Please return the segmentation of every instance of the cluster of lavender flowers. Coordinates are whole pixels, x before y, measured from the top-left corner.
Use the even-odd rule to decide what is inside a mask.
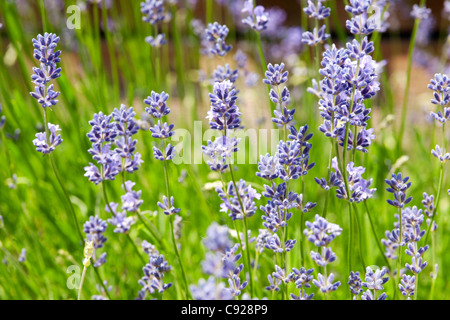
[[[331,35],[326,33],[326,26],[324,23],[319,29],[319,21],[323,20],[329,17],[331,12],[330,8],[324,6],[323,3],[327,0],[318,0],[314,1],[312,0],[308,0],[308,5],[302,10],[307,14],[310,19],[315,19],[316,25],[312,32],[308,31],[303,32],[302,37],[302,42],[310,46],[315,46],[319,43],[326,41]]]
[[[346,44],[346,48],[337,49],[334,44],[323,53],[322,68],[319,72],[324,78],[319,84],[313,80],[313,87],[307,90],[319,97],[319,110],[324,122],[318,129],[323,133],[344,148],[343,159],[345,163],[347,150],[353,150],[353,160],[357,151],[367,153],[372,141],[375,137],[373,129],[367,129],[371,109],[365,107],[365,101],[373,97],[380,90],[377,72],[379,66],[370,55],[374,50],[373,42],[369,41],[368,37],[377,27],[374,17],[368,16],[371,1],[352,0],[345,8],[353,17],[345,24],[352,34],[358,36],[359,40],[354,39]],[[376,189],[370,189],[371,180],[367,181],[361,178],[364,168],[360,167],[354,167],[354,162],[346,163],[342,165],[347,172],[340,172],[335,160],[331,163],[335,171],[328,178],[329,183],[338,188],[337,196],[352,202],[361,202],[371,197]],[[324,189],[329,190],[327,180],[322,178],[315,181]]]
[[[431,79],[428,88],[433,91],[433,97],[434,97],[431,101],[431,103],[442,108],[443,109],[436,112],[431,112],[432,118],[443,126],[443,146],[436,145],[435,149],[431,151],[432,155],[438,159],[444,165],[450,158],[450,153],[446,151],[446,134],[445,130],[446,122],[450,120],[450,77],[445,74],[435,74],[434,79]]]
[[[344,178],[339,168],[336,156],[332,161],[332,169],[335,171],[330,173],[330,179],[328,183],[324,178],[319,179],[315,177],[315,180],[323,189],[328,190],[331,188],[336,187],[336,197],[350,201],[350,202],[359,203],[372,197],[376,190],[375,188],[370,188],[373,180],[366,180],[362,178],[362,174],[365,172],[365,168],[361,166],[359,167],[355,167],[353,162],[349,162],[346,167],[349,192],[349,196],[347,193]]]
[[[201,279],[198,284],[189,286],[195,300],[230,300],[241,295],[242,290],[247,287],[247,281],[241,281],[240,274],[244,267],[242,263],[238,265],[237,264],[243,254],[235,254],[241,245],[233,244],[229,237],[230,231],[227,226],[222,226],[214,222],[207,228],[207,236],[203,243],[205,247],[210,251],[205,255],[205,260],[201,263],[203,272],[211,277],[207,281]],[[220,280],[227,279],[228,283],[228,287]]]
[[[318,95],[320,99],[319,104],[320,115],[324,118],[324,123],[318,128],[326,136],[337,140],[341,146],[346,146],[348,150],[356,149],[358,151],[366,152],[375,136],[372,129],[366,129],[371,109],[366,109],[364,101],[374,96],[379,89],[376,72],[377,64],[368,54],[374,51],[373,43],[365,37],[361,43],[354,40],[347,44],[347,49],[337,49],[334,45],[324,53],[320,73],[325,78],[321,81],[320,90],[316,83],[314,89],[310,90]],[[348,129],[349,125],[355,126],[353,131]]]
[[[97,290],[99,294],[95,295],[92,296],[92,300],[109,300],[107,296],[107,292],[108,294],[113,288],[112,286],[108,284],[107,280],[104,280],[103,282],[103,286],[98,284],[96,286],[96,290]]]
[[[154,26],[155,34],[151,36],[146,37],[145,41],[153,47],[159,48],[160,47],[167,43],[164,33],[158,33],[157,23],[165,20],[166,14],[164,6],[164,2],[161,0],[146,0],[145,2],[141,2],[141,12],[144,16],[142,18],[143,21],[148,23]]]
[[[257,240],[258,246],[283,255],[292,250],[297,241],[296,239],[287,240],[287,225],[293,214],[289,211],[295,208],[301,210],[301,215],[308,212],[317,204],[309,202],[304,204],[303,200],[304,195],[289,191],[289,182],[303,177],[314,167],[315,163],[309,163],[309,155],[312,145],[308,142],[313,136],[307,132],[308,125],[301,127],[297,130],[293,124],[293,116],[296,109],[289,109],[290,99],[290,94],[287,86],[281,90],[280,86],[288,81],[288,72],[283,70],[285,65],[281,63],[274,66],[269,64],[263,82],[271,86],[270,99],[277,105],[272,121],[280,127],[284,128],[285,140],[280,140],[275,156],[266,153],[265,157],[261,155],[256,175],[270,182],[270,185],[264,185],[265,191],[262,195],[269,199],[266,205],[259,208],[263,211],[263,225],[268,231],[260,233]],[[283,268],[276,266],[276,271],[267,277],[271,285],[265,289],[277,292],[282,281],[287,285],[297,279],[301,272],[297,269],[288,274],[285,260]],[[304,284],[298,283],[297,288],[301,289],[300,296],[290,296],[294,299],[313,298],[304,292]],[[278,186],[275,181],[279,178],[283,181]]]
[[[222,25],[217,22],[213,23],[209,23],[206,28],[200,35],[201,42],[202,46],[202,54],[213,56],[219,56],[223,57],[232,49],[231,45],[226,44],[226,38],[229,32],[227,25]]]
[[[386,231],[385,235],[387,239],[381,239],[386,248],[386,257],[390,259],[401,259],[401,248],[406,246],[405,253],[411,257],[411,264],[406,263],[405,268],[416,276],[411,276],[403,274],[399,286],[400,292],[405,296],[409,297],[414,295],[417,280],[416,277],[428,264],[423,260],[423,256],[430,246],[419,247],[419,242],[427,232],[421,229],[424,219],[423,211],[419,209],[415,206],[411,207],[404,206],[412,201],[412,197],[407,196],[406,191],[410,188],[411,184],[408,177],[402,178],[402,174],[393,174],[392,179],[385,182],[389,185],[387,191],[394,194],[394,200],[388,200],[389,204],[398,209],[399,213],[395,215],[397,222],[393,224],[395,228],[392,232]],[[430,215],[429,210],[434,210],[433,197],[429,197],[425,192],[423,202],[427,210],[427,215]],[[435,231],[438,225],[432,225]],[[428,225],[432,222],[428,220]]]
[[[321,248],[321,252],[310,251],[311,257],[316,264],[324,269],[324,276],[320,272],[318,275],[318,280],[313,280],[313,284],[320,289],[320,291],[326,294],[337,290],[341,283],[338,281],[333,283],[335,274],[331,273],[327,276],[327,265],[336,260],[336,255],[328,245],[338,236],[342,233],[342,229],[337,225],[330,222],[316,214],[314,222],[306,222],[307,229],[303,231],[308,240],[316,246]]]
[[[106,115],[101,112],[94,114],[94,119],[88,122],[93,127],[87,135],[93,147],[88,150],[99,166],[92,163],[84,168],[86,172],[85,176],[96,185],[106,180],[114,180],[119,173],[132,173],[137,170],[143,161],[139,152],[136,152],[136,147],[137,141],[132,137],[138,132],[139,128],[134,118],[135,113],[132,107],[128,108],[122,104],[120,109],[115,109],[111,115]],[[116,148],[112,149],[113,145]]]
[[[276,271],[271,274],[273,275],[268,275],[269,286],[266,286],[265,289],[269,291],[276,292],[280,291],[280,286],[283,282],[286,286],[291,282],[295,284],[296,288],[299,289],[299,294],[298,296],[292,293],[291,292],[290,296],[292,300],[312,300],[315,294],[308,294],[305,289],[311,288],[311,281],[315,282],[313,275],[314,269],[312,268],[307,270],[302,267],[300,269],[292,268],[292,271],[289,273],[282,268],[275,264],[275,269]]]
[[[269,12],[267,12],[263,6],[259,5],[255,7],[252,0],[245,0],[243,7],[242,12],[249,15],[244,19],[242,21],[243,24],[248,26],[258,32],[265,30],[269,21]]]
[[[390,205],[398,209],[400,213],[404,206],[412,201],[412,197],[407,197],[406,191],[411,187],[411,182],[408,183],[409,177],[402,177],[401,173],[397,174],[393,174],[390,180],[385,180],[389,187],[387,191],[394,194],[394,200],[386,200]],[[397,259],[398,255],[397,251],[399,250],[400,246],[404,246],[403,237],[401,229],[401,218],[399,214],[395,214],[395,219],[398,221],[394,223],[394,230],[385,232],[386,239],[381,239],[382,243],[386,248],[385,256],[389,259]]]
[[[288,72],[284,70],[284,63],[274,65],[269,64],[263,82],[271,86],[270,94],[270,98],[277,106],[272,121],[279,126],[284,128],[286,139],[279,142],[276,153],[273,157],[268,154],[261,156],[256,175],[271,182],[270,186],[265,185],[265,191],[262,195],[270,199],[265,207],[260,206],[266,215],[262,217],[265,221],[264,226],[274,234],[270,242],[277,243],[277,237],[276,233],[280,228],[285,227],[292,214],[286,211],[296,207],[305,213],[312,209],[316,204],[310,202],[303,206],[303,194],[299,195],[294,192],[288,192],[288,184],[290,180],[296,180],[305,175],[314,167],[315,163],[309,163],[309,155],[312,145],[308,141],[312,138],[312,134],[307,133],[308,127],[307,125],[300,127],[298,131],[293,124],[293,116],[296,109],[289,109],[290,97],[289,91],[287,87],[280,89],[280,85],[286,83],[288,79]],[[275,182],[276,177],[284,181],[277,186]],[[290,249],[295,243],[295,239],[289,242]],[[281,217],[279,212],[282,212]]]
[[[214,142],[210,141],[207,142],[208,145],[202,147],[204,153],[212,160],[207,163],[213,171],[223,172],[228,168],[227,159],[232,157],[233,153],[238,151],[237,145],[241,140],[229,135],[229,130],[241,127],[241,114],[238,107],[235,103],[237,99],[237,90],[231,81],[226,80],[221,82],[215,82],[213,88],[213,93],[209,93],[211,106],[207,116],[209,120],[210,125],[213,130],[223,131],[223,136],[215,139]]]
[[[103,235],[107,227],[107,222],[114,226],[114,232],[128,234],[131,226],[135,222],[133,217],[127,216],[127,212],[136,212],[144,201],[140,199],[141,191],[133,191],[134,182],[125,180],[125,174],[136,172],[143,161],[140,154],[136,150],[137,140],[132,138],[138,132],[139,127],[135,118],[136,114],[132,107],[128,108],[123,104],[119,109],[115,108],[111,115],[105,115],[101,112],[94,114],[94,119],[88,123],[93,127],[87,136],[93,145],[88,151],[99,166],[92,163],[84,168],[86,177],[96,185],[103,183],[108,180],[114,180],[120,173],[122,177],[122,187],[125,193],[121,198],[122,202],[121,211],[118,210],[119,204],[114,202],[108,202],[105,189],[104,191],[105,211],[111,214],[111,218],[105,221],[96,216],[91,216],[84,226],[84,231],[87,236],[86,241],[94,241],[94,252],[93,256],[94,266],[98,267],[106,262],[106,252],[102,253],[100,257],[96,257],[96,250],[102,247],[106,239]]]
[[[166,141],[175,134],[174,128],[174,124],[169,124],[161,119],[170,113],[171,109],[167,106],[167,102],[169,95],[164,92],[158,93],[152,91],[150,96],[145,99],[144,103],[149,106],[145,108],[145,111],[158,122],[152,127],[150,129],[153,138],[159,139],[163,141],[163,147],[161,150],[158,146],[153,146],[153,154],[156,159],[163,162],[172,160],[176,154],[175,147]],[[163,195],[163,202],[158,202],[158,206],[163,209],[165,214],[170,216],[174,214],[179,213],[180,209],[174,207],[174,197],[169,195]]]
[[[144,240],[142,243],[142,247],[144,251],[149,257],[149,262],[143,268],[144,276],[139,280],[139,284],[143,287],[138,293],[136,300],[144,300],[148,294],[153,294],[157,293],[162,294],[168,289],[172,286],[172,283],[164,283],[164,278],[165,274],[169,272],[172,268],[165,259],[163,255],[159,254],[155,246]]]
[[[99,256],[97,256],[97,250],[103,248],[105,243],[107,239],[104,235],[108,226],[106,221],[103,220],[97,216],[90,216],[88,222],[87,220],[83,226],[83,231],[86,235],[86,242],[93,242],[93,246],[94,250],[92,257],[94,263],[94,267],[98,268],[106,262],[106,258],[107,254],[108,253],[104,252]]]
[[[43,37],[40,33],[36,38],[32,40],[34,49],[33,57],[40,62],[39,68],[33,67],[34,74],[30,77],[35,85],[35,91],[29,94],[37,100],[44,110],[44,120],[45,132],[36,133],[36,137],[33,141],[37,151],[41,152],[45,155],[54,151],[56,147],[62,143],[60,132],[60,127],[51,123],[46,121],[46,112],[45,108],[52,108],[58,101],[59,92],[54,91],[54,85],[48,83],[60,77],[61,68],[56,65],[61,61],[61,50],[55,50],[60,38],[54,34],[49,33],[45,33]]]
[[[353,295],[353,299],[356,300],[358,299],[360,293],[363,292],[361,296],[361,300],[384,300],[388,297],[386,293],[382,293],[377,298],[377,292],[385,289],[383,286],[389,279],[389,277],[385,277],[388,271],[386,268],[378,269],[374,271],[371,267],[366,267],[365,281],[363,283],[359,275],[359,272],[351,272],[348,282],[350,290]],[[364,293],[362,287],[368,288]]]

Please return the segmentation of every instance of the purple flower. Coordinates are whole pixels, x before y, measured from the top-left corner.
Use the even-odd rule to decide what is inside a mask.
[[[389,280],[389,278],[385,276],[388,270],[384,268],[373,271],[372,267],[367,267],[366,269],[365,282],[362,282],[362,287],[364,287],[371,290],[380,291],[384,289],[383,285]]]
[[[162,161],[172,160],[175,156],[176,155],[175,151],[175,147],[170,144],[168,144],[165,150],[161,151],[158,147],[154,146],[153,148],[153,152],[155,159]]]
[[[229,289],[228,290],[223,282],[217,282],[214,277],[209,277],[208,280],[200,279],[197,285],[190,285],[190,290],[194,299],[197,300],[232,300],[233,296]]]
[[[293,268],[292,271],[289,276],[291,280],[292,281],[293,281],[298,289],[310,288],[311,287],[310,283],[313,279],[314,278],[312,274],[315,270],[313,268],[306,270],[303,266],[299,269]]]
[[[229,230],[227,226],[220,226],[217,222],[213,222],[208,228],[206,232],[208,236],[204,239],[203,243],[205,247],[212,251],[220,252],[224,253],[229,250],[230,250],[232,246],[232,242],[229,238]]]
[[[269,284],[270,285],[265,287],[266,290],[271,291],[277,292],[280,291],[280,286],[282,282],[279,278],[272,277],[271,275],[268,275]]]
[[[440,162],[444,164],[449,160],[450,160],[450,153],[447,152],[447,153],[438,145],[436,145],[435,149],[431,151],[432,155],[437,158]]]
[[[434,79],[431,79],[428,88],[433,91],[434,99],[431,100],[431,103],[438,105],[444,106],[450,104],[450,78],[445,74],[435,74]]]
[[[163,91],[161,94],[152,91],[150,96],[146,97],[148,98],[144,100],[144,103],[150,106],[145,108],[145,111],[155,118],[160,118],[170,113],[170,110],[167,106],[167,101],[169,97],[170,96]]]
[[[174,207],[174,198],[172,195],[170,198],[170,205],[169,203],[169,199],[165,196],[163,196],[163,202],[158,202],[157,204],[160,208],[164,210],[164,214],[169,215],[171,215],[179,213],[182,210]]]
[[[133,212],[137,211],[140,206],[143,202],[144,201],[140,199],[141,195],[141,191],[133,191],[132,189],[135,184],[134,182],[130,181],[126,181],[125,184],[124,188],[126,192],[126,194],[122,196],[121,195],[122,203],[122,209],[127,211],[129,212]]]
[[[141,13],[144,15],[142,19],[143,21],[151,24],[155,24],[159,22],[164,20],[165,16],[164,10],[163,1],[159,0],[145,0],[145,2],[141,2]]]
[[[137,300],[144,300],[147,294],[154,294],[155,292],[162,293],[171,287],[173,283],[164,283],[163,279],[166,273],[169,272],[172,268],[165,259],[163,255],[160,255],[158,251],[150,244],[146,240],[142,244],[144,250],[149,256],[149,263],[144,266],[143,269],[144,275],[138,282],[143,288],[139,291]]]
[[[222,82],[226,80],[228,80],[233,83],[235,83],[238,77],[238,69],[233,70],[231,69],[229,64],[225,64],[225,66],[217,66],[216,70],[214,70],[212,79],[212,83],[218,82]]]
[[[207,117],[210,121],[210,125],[212,129],[221,131],[225,129],[232,129],[239,128],[241,123],[241,114],[235,103],[237,99],[237,92],[232,82],[228,80],[224,80],[226,81],[214,83],[213,92],[209,94],[211,105],[210,110]]]
[[[61,53],[60,51],[55,51],[56,46],[60,39],[57,35],[50,33],[45,33],[43,37],[40,33],[37,38],[32,40],[34,49],[34,55],[33,53],[34,58],[42,63],[47,66],[61,62],[59,57]]]
[[[221,25],[216,22],[212,23],[209,23],[207,28],[205,31],[205,40],[209,42],[210,45],[209,52],[214,55],[225,56],[225,54],[229,52],[232,48],[232,46],[225,43],[225,40],[228,34],[229,30],[225,25]]]
[[[21,251],[20,255],[18,259],[18,260],[20,263],[24,263],[26,261],[27,257],[27,252],[25,248],[22,248]]]
[[[350,0],[350,5],[345,5],[345,10],[355,16],[358,16],[368,12],[368,10],[371,4],[372,0]]]
[[[402,295],[408,297],[408,299],[410,299],[409,297],[414,295],[415,291],[415,276],[411,276],[404,274],[403,275],[399,285],[399,288]]]
[[[127,217],[127,215],[126,211],[121,212],[117,212],[117,210],[118,204],[116,203],[111,202],[110,204],[105,206],[105,211],[109,212],[113,214],[112,218],[107,220],[110,224],[115,226],[114,232],[117,233],[126,233],[130,230],[131,226],[135,222],[133,218],[131,217]],[[109,208],[110,206],[113,212],[110,212]]]
[[[234,220],[241,220],[244,216],[248,218],[254,215],[257,209],[254,201],[255,199],[259,200],[261,196],[257,191],[250,186],[252,185],[247,185],[245,181],[241,179],[238,183],[237,182],[237,193],[233,181],[229,183],[226,191],[219,187],[216,188],[216,192],[217,192],[222,201],[221,206],[221,212],[228,213],[230,217]],[[237,194],[239,192],[239,198]]]
[[[324,19],[329,17],[331,12],[331,9],[324,6],[323,3],[327,0],[318,0],[315,4],[312,0],[308,0],[307,6],[302,10],[311,18],[319,20],[324,20]]]
[[[273,156],[273,157],[268,154],[264,156],[260,155],[260,160],[258,164],[258,168],[259,172],[256,173],[257,176],[268,180],[272,180],[278,178],[279,176],[280,164],[277,155]]]
[[[56,147],[62,143],[61,135],[57,133],[61,131],[59,125],[55,125],[48,123],[49,134],[48,138],[46,132],[35,133],[36,139],[33,140],[33,144],[35,145],[37,152],[41,152],[45,155],[50,153],[55,150]]]
[[[101,254],[100,257],[98,257],[94,263],[94,267],[97,268],[101,266],[107,262],[106,259],[107,253],[105,252]]]
[[[167,42],[167,40],[164,33],[160,34],[159,33],[156,37],[150,36],[146,37],[145,40],[149,45],[155,48],[159,48],[166,44]]]
[[[386,179],[385,182],[390,186],[386,189],[389,193],[393,193],[395,198],[394,200],[386,200],[389,204],[397,208],[403,208],[407,204],[412,201],[412,197],[407,198],[406,191],[411,186],[411,182],[408,183],[409,177],[403,178],[401,173],[393,174],[391,180]]]
[[[314,243],[315,246],[322,247],[326,246],[331,243],[334,239],[342,233],[342,228],[335,224],[329,222],[325,219],[316,214],[314,222],[307,221],[305,224],[308,229],[305,229],[304,232],[305,235],[310,242]]]
[[[375,297],[373,293],[369,290],[368,290],[362,294],[361,299],[364,300],[375,300]],[[385,300],[387,297],[386,293],[382,293],[376,300]]]
[[[108,224],[97,216],[90,216],[88,222],[87,220],[83,226],[83,232],[87,234],[86,235],[88,241],[93,241],[94,243],[94,248],[97,249],[102,248],[104,243],[106,242],[107,238],[103,235],[106,230]]]
[[[34,74],[31,77],[32,81],[35,85],[35,91],[30,93],[31,96],[37,100],[39,104],[41,104],[43,108],[55,106],[58,101],[56,99],[60,93],[53,90],[53,84],[47,87],[47,85],[50,81],[60,77],[61,68],[57,67],[57,63],[61,61],[60,56],[62,51],[54,51],[60,38],[54,34],[45,33],[44,36],[39,34],[36,39],[32,39],[34,50],[34,58],[40,62],[40,68],[33,67]]]
[[[360,276],[359,277],[359,272],[355,272],[351,271],[348,282],[349,287],[351,292],[354,296],[354,298],[362,292],[364,290],[360,287],[362,286],[362,282]]]
[[[273,86],[279,86],[279,85],[284,83],[287,81],[288,71],[283,71],[285,64],[283,63],[279,64],[281,65],[276,64],[273,66],[270,62],[267,67],[267,71],[265,73],[266,78],[262,80],[264,83]]]
[[[302,42],[310,46],[314,46],[318,44],[318,43],[322,43],[326,41],[329,37],[330,39],[330,34],[326,34],[326,26],[324,25],[320,28],[315,28],[314,27],[313,32],[307,31],[303,32],[302,37]]]
[[[312,281],[315,286],[320,289],[321,292],[325,293],[329,293],[337,290],[340,285],[341,285],[340,281],[334,282],[333,284],[334,278],[334,274],[332,273],[329,274],[328,278],[325,278],[320,272],[318,275],[318,280],[314,279]]]
[[[310,253],[312,260],[319,266],[324,267],[328,264],[334,262],[337,258],[336,254],[333,252],[331,248],[325,248],[322,250],[322,254],[312,251]]]
[[[236,138],[232,138],[225,136],[216,138],[212,143],[209,139],[207,142],[207,146],[202,146],[202,152],[211,159],[207,161],[207,163],[211,170],[215,171],[224,172],[228,168],[227,159],[232,157],[233,153],[238,151],[238,146],[240,139]]]
[[[257,31],[262,31],[267,29],[267,25],[269,21],[269,13],[265,11],[265,9],[263,6],[259,5],[253,8],[253,0],[247,0],[244,4],[244,9],[243,7],[242,12],[248,13],[248,16],[241,21],[246,25]]]
[[[428,18],[431,13],[431,9],[428,8],[424,6],[425,7],[420,7],[419,5],[415,4],[414,4],[411,12],[411,16],[416,19],[424,20]]]

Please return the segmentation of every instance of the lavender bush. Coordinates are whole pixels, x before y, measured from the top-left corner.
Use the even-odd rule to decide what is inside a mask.
[[[123,2],[79,0],[71,16],[68,1],[0,1],[0,165],[5,169],[0,172],[0,299],[257,300],[391,300],[450,299],[447,288],[450,259],[445,249],[449,240],[446,214],[450,206],[450,189],[447,166],[450,161],[448,122],[450,118],[450,1],[304,0],[276,3],[247,0],[194,1],[152,0]]]

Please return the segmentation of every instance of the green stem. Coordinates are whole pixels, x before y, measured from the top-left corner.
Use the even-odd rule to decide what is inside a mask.
[[[436,199],[435,207],[432,215],[430,223],[427,230],[425,239],[424,243],[427,243],[428,241],[428,237],[430,233],[431,228],[435,219],[436,214],[439,204],[441,195],[441,191],[443,188],[443,183],[445,171],[445,168],[443,163],[441,163],[440,173],[439,182],[438,191]]]
[[[240,196],[234,176],[234,175],[231,163],[229,166],[232,180],[238,199],[243,215],[244,234],[246,247],[246,255],[249,273],[249,283],[251,295],[253,296],[254,291],[253,290],[253,280],[251,263],[250,254],[250,250],[248,238],[248,234],[247,219],[241,197]]]
[[[206,23],[212,23],[213,21],[213,0],[206,0]]]
[[[188,299],[189,292],[185,273],[184,268],[177,245],[175,237],[173,222],[174,218],[172,214],[170,217],[170,230],[174,249],[178,262],[180,266],[182,276],[184,284],[185,294],[185,299]],[[164,162],[164,173],[166,188],[167,198],[170,204],[171,195],[170,197],[170,191],[168,175],[167,160],[168,159],[164,159],[163,164]],[[167,140],[163,139],[164,143],[164,153],[166,149],[166,141]]]
[[[78,220],[76,216],[76,212],[75,211],[69,195],[62,181],[56,166],[52,153],[50,153],[50,160],[53,171],[60,186],[63,192],[69,206],[75,226],[76,226],[77,233],[81,242],[83,243],[84,242],[84,238],[79,227]]]
[[[128,233],[126,233],[126,235],[129,241],[132,245],[132,246],[136,252],[136,253],[140,259],[143,265],[146,265],[147,263],[143,257],[142,258],[141,253],[140,251]]]
[[[97,278],[100,283],[100,284],[104,290],[105,293],[109,300],[111,300],[111,297],[108,290],[105,285],[104,282],[101,277],[99,273],[97,268],[93,267],[95,274]]]
[[[333,140],[330,139],[330,144],[331,142],[330,148],[328,165],[327,178],[327,183],[329,184],[331,176],[331,171],[333,148]],[[331,192],[326,191],[324,208],[322,214],[323,218],[326,218],[328,207],[329,197],[329,193]]]
[[[349,235],[347,252],[347,256],[348,270],[349,268],[348,275],[353,270],[352,267],[352,261],[351,256],[352,258],[353,240],[353,218],[350,201],[348,204],[349,218]]]
[[[371,227],[372,232],[376,243],[382,257],[384,258],[385,262],[386,263],[389,270],[392,271],[391,268],[390,264],[385,254],[384,253],[379,240],[376,233],[374,224],[366,201],[364,201],[364,203],[369,220]]]
[[[359,214],[356,204],[353,204],[354,208],[355,215],[358,233],[359,241],[359,246],[360,260],[362,264],[362,269],[365,270],[366,268],[366,264],[364,259],[363,250],[362,231],[360,223]]]
[[[112,208],[108,199],[106,187],[106,183],[104,180],[102,183],[103,189],[102,187],[103,193],[103,197],[106,204],[112,216],[114,216],[115,215],[113,210],[112,209]],[[127,238],[128,240],[132,245],[140,259],[143,264],[145,265],[146,263],[145,259],[143,259],[140,252],[136,246],[136,245],[127,232]]]
[[[264,76],[267,67],[267,63],[265,58],[264,53],[262,46],[262,42],[260,33],[257,30],[256,32],[256,39],[259,56],[262,69],[262,73]],[[272,114],[276,107],[275,103],[273,103],[270,99],[270,108],[271,114]],[[270,96],[270,86],[268,86],[268,92]]]
[[[402,247],[401,243],[403,238],[402,215],[402,209],[400,208],[398,209],[399,219],[400,241],[398,249],[398,253],[397,270],[395,280],[396,287],[395,285],[396,290],[394,292],[394,300],[397,294],[398,283],[399,283],[400,272],[402,264]]]
[[[78,298],[76,299],[81,300],[81,295],[82,289],[84,282],[87,268],[85,267],[87,266],[83,266],[83,270],[78,293]]]

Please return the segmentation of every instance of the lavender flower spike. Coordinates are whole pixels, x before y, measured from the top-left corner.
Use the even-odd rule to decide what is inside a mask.
[[[257,31],[262,31],[267,29],[267,25],[269,21],[269,13],[265,11],[264,7],[260,5],[253,7],[253,0],[246,0],[244,4],[242,11],[248,13],[248,16],[241,21],[246,25]]]
[[[55,124],[48,123],[48,128],[50,132],[49,138],[45,132],[36,133],[36,139],[33,140],[33,144],[35,145],[37,152],[41,152],[45,155],[50,153],[55,150],[56,147],[61,144],[63,140],[60,134],[57,133],[61,131],[59,125],[53,125]]]

